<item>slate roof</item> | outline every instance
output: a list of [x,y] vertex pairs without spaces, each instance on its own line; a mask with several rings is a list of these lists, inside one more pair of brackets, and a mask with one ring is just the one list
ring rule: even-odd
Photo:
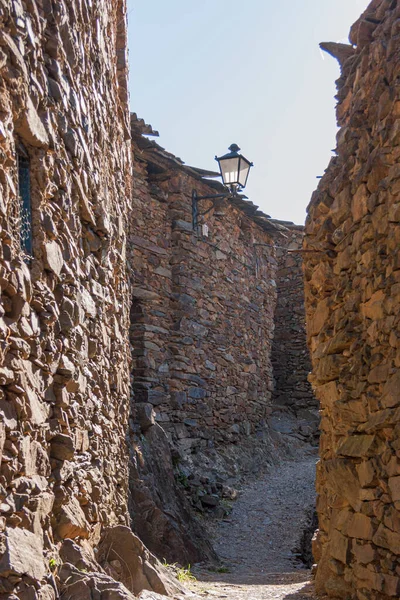
[[[227,191],[225,187],[220,181],[215,181],[214,178],[220,178],[220,172],[210,171],[187,165],[178,157],[167,151],[153,140],[149,139],[145,136],[154,137],[158,137],[159,133],[153,129],[151,125],[145,123],[143,119],[138,118],[136,113],[131,113],[131,134],[138,148],[143,154],[143,158],[148,162],[153,162],[161,167],[166,161],[171,169],[178,169],[184,171],[189,175],[202,181],[217,192]],[[285,232],[293,226],[297,227],[294,223],[273,219],[262,210],[244,195],[240,194],[229,199],[230,203],[241,211],[254,221],[259,227],[271,234],[277,234],[285,237]]]

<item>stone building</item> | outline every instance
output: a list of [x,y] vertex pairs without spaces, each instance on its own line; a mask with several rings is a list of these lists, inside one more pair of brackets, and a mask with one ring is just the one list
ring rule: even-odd
[[131,122],[133,150],[133,203],[128,240],[128,260],[132,290],[130,336],[133,358],[131,403],[134,434],[132,438],[131,513],[134,529],[150,549],[172,561],[196,561],[211,553],[188,516],[190,511],[174,481],[174,470],[184,477],[186,492],[196,509],[217,505],[224,480],[255,468],[274,452],[269,422],[272,409],[291,410],[293,433],[302,439],[314,439],[318,422],[316,404],[308,382],[309,364],[306,344],[301,251],[303,228],[273,220],[244,198],[206,200],[199,202],[199,227],[194,229],[192,201],[194,189],[198,197],[220,194],[225,188],[214,179],[220,174],[188,166],[151,140],[159,134],[133,113]]
[[322,410],[320,460],[317,475],[319,534],[315,544],[315,557],[319,564],[316,577],[317,590],[337,598],[356,598],[360,600],[386,600],[400,596],[400,456],[399,452],[400,380],[400,194],[400,42],[400,3],[387,0],[374,0],[350,31],[350,45],[326,43],[321,46],[339,60],[341,68],[338,90],[337,118],[341,128],[338,134],[336,152],[310,203],[306,225],[305,250],[306,302],[309,345],[313,364],[313,382]]
[[[89,597],[88,587],[124,598],[132,597],[112,579],[123,580],[135,593],[144,588],[162,592],[157,563],[125,524],[146,535],[148,523],[153,527],[149,542],[161,541],[185,557],[212,555],[173,479],[173,461],[200,451],[241,444],[245,439],[266,433],[273,385],[271,354],[276,294],[276,236],[287,231],[243,198],[200,203],[200,223],[207,222],[209,232],[192,230],[192,189],[201,196],[221,192],[221,185],[211,180],[216,174],[187,166],[147,138],[154,132],[135,117],[130,123],[127,96],[125,0],[0,0],[0,549],[0,598],[55,600],[58,583],[68,581],[70,599]],[[142,486],[140,469],[150,467],[154,490],[168,491],[160,507]],[[132,562],[127,573],[111,549],[122,544]],[[138,436],[149,443],[142,457],[145,467],[135,446]],[[141,510],[128,516],[128,500]],[[130,576],[133,563],[138,570],[135,579]]]
[[127,453],[124,448],[128,416],[129,378],[128,311],[128,289],[125,273],[125,220],[130,200],[130,137],[127,95],[125,1],[0,0],[0,425],[0,597],[55,599],[50,570],[59,563],[58,550],[64,537],[98,543],[101,525],[127,524]]
[[[277,267],[273,236],[279,229],[252,204],[243,199],[199,202],[199,229],[193,227],[192,193],[194,189],[199,196],[221,194],[222,185],[210,179],[219,174],[187,166],[149,138],[159,134],[132,114],[133,176],[133,199],[128,238],[128,261],[132,291],[130,338],[133,358],[131,402],[132,408],[131,515],[133,528],[152,551],[172,562],[195,562],[214,555],[192,515],[193,505],[202,510],[206,500],[217,504],[222,485],[216,488],[216,474],[220,482],[227,477],[223,453],[234,446],[240,451],[242,441],[254,437],[257,431],[265,436],[273,383],[271,357],[276,289],[274,278]],[[186,493],[175,481],[178,463]],[[203,235],[203,224],[208,226],[208,235]],[[230,455],[231,463],[236,465],[236,456]]]
[[131,316],[131,341],[133,348],[133,391],[136,403],[149,403],[154,407],[157,419],[181,453],[233,442],[264,428],[270,407],[273,382],[271,359],[276,291],[276,262],[275,239],[281,228],[244,198],[208,200],[199,203],[200,221],[207,224],[207,235],[192,228],[192,191],[196,190],[199,197],[219,194],[223,186],[209,178],[219,174],[187,166],[147,137],[154,132],[134,116],[132,120],[134,163],[133,206],[128,260],[132,271],[133,293]]
[[285,408],[289,410],[299,418],[309,423],[314,422],[317,427],[318,402],[307,379],[311,369],[311,362],[306,343],[306,330],[304,300],[303,263],[303,254],[302,250],[304,234],[304,227],[287,222],[280,222],[286,229],[284,238],[276,242],[276,254],[278,265],[276,274],[277,290],[277,300],[274,316],[274,323],[275,331],[271,356],[275,384],[272,398],[274,410]]

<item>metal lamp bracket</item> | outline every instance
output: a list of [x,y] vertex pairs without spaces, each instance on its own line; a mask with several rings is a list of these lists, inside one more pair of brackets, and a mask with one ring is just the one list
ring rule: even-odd
[[193,230],[197,233],[199,224],[198,222],[199,216],[202,217],[208,214],[214,207],[214,201],[212,207],[207,210],[203,213],[199,213],[198,206],[198,202],[204,200],[209,200],[213,201],[222,198],[232,198],[235,194],[231,191],[224,192],[219,194],[212,195],[198,196],[196,190],[192,190],[192,222]]

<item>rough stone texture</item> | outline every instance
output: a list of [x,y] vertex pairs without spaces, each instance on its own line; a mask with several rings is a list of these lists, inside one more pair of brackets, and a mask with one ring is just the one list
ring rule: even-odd
[[132,454],[130,484],[130,510],[133,529],[144,543],[159,557],[165,559],[170,564],[177,563],[185,565],[206,560],[216,560],[216,556],[209,542],[202,526],[194,517],[191,506],[182,489],[176,482],[170,445],[164,430],[157,424],[145,431],[132,445]]
[[171,576],[154,555],[150,553],[137,536],[126,526],[110,527],[104,531],[98,551],[97,559],[104,569],[116,580],[122,583],[133,593],[137,595],[144,590],[152,591],[164,595],[171,595],[182,590],[182,586]]
[[[317,425],[316,404],[307,381],[309,362],[305,334],[301,254],[289,255],[287,249],[301,249],[303,228],[273,220],[243,198],[200,200],[198,204],[199,224],[208,224],[208,236],[200,229],[194,232],[192,220],[192,190],[201,198],[227,191],[213,179],[218,174],[189,167],[147,137],[159,135],[133,113],[131,121],[133,148],[133,209],[130,221],[128,264],[131,272],[132,299],[130,332],[133,360],[131,408],[132,426],[131,512],[134,529],[154,553],[171,561],[193,562],[210,555],[210,548],[202,540],[202,532],[190,518],[190,509],[183,496],[184,491],[198,512],[210,511],[220,516],[226,514],[219,500],[236,494],[224,481],[255,470],[271,458],[276,442],[268,429],[274,383],[271,360],[275,316],[278,328],[275,340],[274,359],[279,391],[276,402],[294,409],[296,422],[294,435],[304,439],[313,438]],[[153,423],[158,422],[168,436],[171,452],[161,432]],[[275,311],[277,285],[280,292],[278,307]],[[283,384],[290,371],[290,382]],[[173,480],[174,470],[180,486]],[[157,460],[162,447],[163,459]]]
[[[275,303],[275,266],[273,239],[237,209],[229,206],[227,201],[207,219],[210,230],[210,238],[197,237],[183,225],[190,222],[190,195],[193,183],[189,177],[177,175],[170,183],[169,197],[171,209],[179,219],[173,220],[172,246],[173,260],[173,333],[169,348],[173,358],[169,364],[170,378],[170,391],[175,403],[170,416],[160,410],[161,422],[177,441],[177,446],[183,452],[209,447],[219,443],[232,443],[263,428],[269,413],[272,386],[272,369],[270,357],[273,332],[273,311]],[[212,188],[199,184],[198,189],[199,195],[212,193]]]
[[287,409],[293,412],[300,421],[304,421],[304,427],[309,428],[309,434],[313,435],[318,428],[318,404],[307,378],[311,370],[311,363],[306,341],[305,310],[304,306],[303,257],[302,251],[304,231],[304,227],[285,223],[288,230],[285,234],[286,238],[277,244],[277,253],[278,267],[276,276],[277,286],[277,302],[274,315],[275,330],[271,356],[274,377],[273,406],[274,412]]
[[[233,203],[222,198],[213,205],[210,201],[199,202],[199,213],[209,211],[206,217],[200,217],[199,222],[208,222],[209,237],[193,232],[191,191],[195,188],[199,196],[221,192],[219,184],[205,182],[200,171],[183,165],[178,159],[140,136],[136,129],[138,121],[133,121],[135,170],[130,242],[131,253],[129,261],[133,272],[133,297],[131,317],[131,339],[134,357],[133,374],[133,389],[136,402],[145,402],[154,405],[156,418],[183,454],[223,443],[234,442],[264,427],[270,404],[272,385],[271,349],[275,300],[275,272],[274,227],[266,218],[264,228]],[[241,201],[251,216],[258,208]]]
[[46,572],[46,567],[43,556],[43,543],[41,537],[25,529],[15,528],[8,528],[3,539],[2,557],[0,561],[0,572],[4,574],[22,574],[30,576],[33,579],[41,580],[44,576]]
[[96,570],[95,571],[87,570],[82,571],[68,563],[62,566],[59,575],[62,595],[68,598],[68,600],[92,600],[96,598],[103,600],[135,600],[137,597],[127,589],[124,585],[102,571]]
[[60,597],[67,597],[71,599],[81,600],[85,598],[92,600],[98,598],[102,600],[133,600],[146,590],[148,594],[157,594],[160,599],[169,596],[186,595],[185,590],[175,577],[173,572],[162,565],[145,547],[139,539],[134,535],[129,527],[123,526],[116,526],[104,530],[98,547],[95,552],[89,543],[84,542],[79,545],[70,539],[64,540],[60,550],[60,557],[63,563],[59,569],[58,578],[60,585]]
[[400,96],[398,82],[400,75],[400,3],[384,0],[374,0],[351,30],[348,52],[331,44],[328,49],[341,63],[342,74],[338,82],[338,121],[341,128],[337,137],[337,152],[311,201],[306,224],[305,256],[307,327],[313,366],[312,382],[322,409],[320,460],[317,474],[319,534],[315,542],[315,557],[319,564],[316,577],[317,590],[333,597],[367,600],[398,598],[400,594],[400,569],[399,564],[400,530],[399,477],[400,345],[399,286],[400,202]]
[[[124,443],[127,428],[129,387],[128,298],[125,270],[125,217],[130,200],[130,149],[127,106],[125,48],[125,1],[104,0],[33,1],[0,0],[0,445],[2,457],[0,477],[0,569],[2,598],[54,598],[49,561],[57,559],[56,545],[65,537],[87,538],[93,546],[98,540],[101,527],[127,523],[127,453]],[[23,254],[20,243],[21,224],[17,154],[29,159],[33,233],[33,257]]]
[[[215,510],[224,491],[222,483],[227,465],[237,474],[248,457],[247,466],[256,458],[240,451],[242,441],[260,436],[261,443],[268,435],[267,421],[270,410],[272,386],[271,348],[274,328],[273,319],[276,295],[275,270],[275,238],[282,227],[275,224],[250,203],[240,198],[199,201],[199,224],[208,223],[209,237],[192,228],[192,190],[196,189],[198,196],[219,194],[224,190],[219,183],[204,180],[204,174],[214,178],[216,174],[185,166],[180,160],[141,134],[154,135],[152,129],[132,115],[133,155],[133,209],[130,222],[129,247],[132,292],[131,323],[131,340],[133,360],[132,411],[133,434],[132,443],[131,511],[134,529],[155,553],[172,561],[193,562],[213,554],[203,540],[201,528],[190,522],[190,509],[182,495],[186,492],[198,511]],[[240,456],[222,456],[225,449],[237,445]],[[172,456],[167,441],[154,426],[155,420],[169,438]],[[181,484],[178,488],[174,479],[174,468]],[[164,460],[156,461],[162,447]]]
[[[7,598],[54,600],[59,582],[72,598],[129,598],[131,593],[102,572],[97,562],[86,558],[89,577],[68,562],[65,540],[88,549],[98,546],[104,526],[113,541],[113,556],[126,539],[128,519],[128,432],[132,442],[132,501],[155,517],[160,546],[180,548],[184,556],[209,557],[213,552],[191,518],[181,489],[173,482],[173,464],[202,451],[234,446],[237,454],[229,459],[233,472],[242,461],[260,462],[258,453],[244,443],[251,438],[267,438],[272,387],[271,349],[276,292],[274,235],[281,229],[244,198],[200,203],[200,212],[208,209],[209,238],[192,231],[191,189],[202,195],[223,191],[221,185],[203,180],[207,172],[191,168],[147,140],[134,125],[134,193],[131,197],[132,155],[127,96],[125,0],[0,0],[0,544],[0,597]],[[220,494],[231,498],[235,492],[220,482],[192,474],[192,484],[199,510],[218,508]],[[146,563],[148,552],[138,540],[137,556],[130,547],[124,551],[143,568],[152,593],[170,591],[159,584],[154,563]],[[133,350],[133,382],[131,398],[131,422],[128,428],[130,356],[129,340]],[[140,443],[154,444],[142,466]],[[160,425],[175,449],[171,455],[160,433]],[[135,524],[145,532],[147,522],[142,511]],[[219,454],[206,459],[217,474]],[[126,567],[121,562],[122,578],[129,588]],[[155,460],[159,449],[165,450],[165,461]],[[139,578],[131,589],[137,594],[142,586]],[[30,211],[32,224],[32,251],[29,247]]]

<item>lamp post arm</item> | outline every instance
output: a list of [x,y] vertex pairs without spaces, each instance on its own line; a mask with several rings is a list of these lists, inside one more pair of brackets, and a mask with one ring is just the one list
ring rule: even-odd
[[197,201],[202,200],[209,199],[209,200],[221,198],[228,198],[233,196],[234,195],[233,193],[229,191],[220,194],[201,196],[197,196],[197,194],[194,189],[193,192],[194,193],[195,193]]
[[198,213],[198,216],[203,217],[205,217],[207,215],[213,210],[214,206],[213,204],[209,209],[204,212],[200,213]]
[[204,213],[199,215],[198,206],[198,202],[202,200],[215,200],[221,198],[232,198],[235,194],[234,192],[230,191],[223,192],[219,194],[200,196],[198,196],[196,190],[193,189],[192,194],[192,222],[193,230],[197,232],[198,224],[198,217],[203,216],[208,213],[211,209],[210,209]]

